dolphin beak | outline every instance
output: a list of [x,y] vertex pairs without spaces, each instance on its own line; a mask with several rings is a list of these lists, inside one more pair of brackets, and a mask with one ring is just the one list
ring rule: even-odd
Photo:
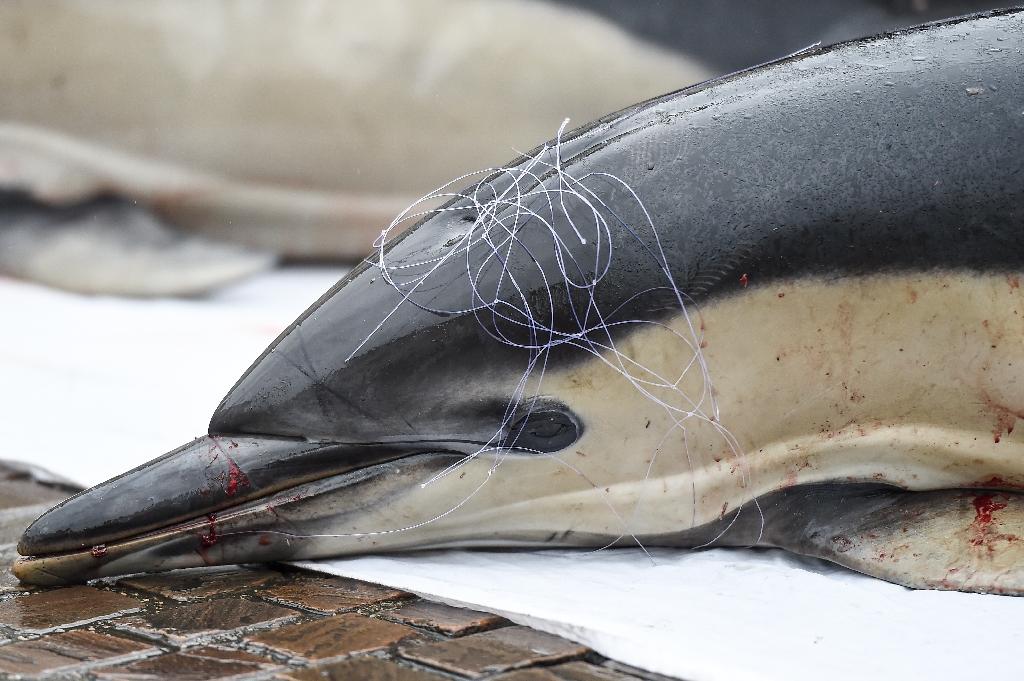
[[[277,560],[303,557],[292,540],[277,540],[304,531],[302,520],[321,517],[309,504],[329,477],[334,488],[357,483],[358,472],[423,450],[411,444],[373,444],[317,443],[293,439],[213,435],[202,437],[137,468],[71,497],[43,514],[25,530],[17,549],[24,558],[15,563],[14,572],[22,581],[43,585],[76,583],[103,576],[204,565]],[[232,540],[222,542],[230,526]],[[291,520],[283,520],[283,514],[292,514]]]

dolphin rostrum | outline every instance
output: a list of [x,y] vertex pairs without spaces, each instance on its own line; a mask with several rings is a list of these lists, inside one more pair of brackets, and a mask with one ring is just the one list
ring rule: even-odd
[[212,417],[208,435],[62,503],[26,529],[15,571],[26,582],[57,584],[137,571],[442,547],[772,546],[823,558],[910,587],[1024,593],[1024,432],[1014,427],[1024,411],[1024,13],[1008,9],[818,49],[648,101],[567,133],[504,167],[460,179],[436,192],[450,201],[420,217],[414,208],[395,221],[423,218],[396,240],[383,235],[377,252],[330,290],[280,336],[233,387]]

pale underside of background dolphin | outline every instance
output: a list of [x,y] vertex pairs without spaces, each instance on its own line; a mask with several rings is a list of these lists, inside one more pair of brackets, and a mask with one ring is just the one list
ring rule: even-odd
[[970,17],[806,53],[639,104],[559,137],[497,171],[461,178],[440,193],[450,199],[339,282],[278,338],[230,391],[212,418],[207,436],[83,493],[43,514],[24,534],[16,574],[33,583],[61,583],[114,574],[210,564],[307,558],[452,546],[773,546],[826,559],[909,587],[1024,593],[1024,429],[1015,428],[1024,411],[1024,9]]
[[[565,116],[584,121],[634,101],[702,80],[707,71],[685,58],[644,43],[594,15],[530,0],[441,0],[361,2],[264,2],[159,0],[142,4],[100,0],[11,3],[0,7],[0,189],[18,190],[39,201],[40,220],[13,223],[18,255],[0,248],[0,270],[71,289],[112,293],[189,293],[267,266],[269,258],[225,247],[202,259],[195,239],[145,239],[156,224],[289,257],[359,259],[394,216],[445,178],[469,168],[491,165],[547,136]],[[77,233],[65,216],[51,217],[45,204],[64,207],[110,194],[126,199],[133,209],[87,221]],[[107,274],[119,260],[126,264],[119,280]],[[0,202],[0,240],[7,222]],[[139,219],[153,224],[140,230]]]

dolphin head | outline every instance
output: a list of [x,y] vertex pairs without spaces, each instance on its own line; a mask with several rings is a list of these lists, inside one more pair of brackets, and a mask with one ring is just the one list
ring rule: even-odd
[[[624,535],[623,513],[607,500],[609,486],[642,479],[650,465],[627,455],[630,448],[656,449],[658,440],[645,413],[622,399],[647,402],[678,383],[632,361],[619,343],[624,329],[682,304],[643,212],[642,203],[621,183],[610,177],[573,178],[558,166],[557,146],[543,148],[513,167],[490,174],[381,248],[329,291],[279,336],[233,387],[214,414],[206,436],[63,502],[37,519],[20,540],[17,574],[30,583],[62,583],[106,575],[210,564],[327,557],[361,552],[450,546],[605,545]],[[614,383],[634,382],[628,398],[608,389]],[[673,332],[693,357],[696,341]],[[676,411],[692,415],[700,406],[691,402]],[[587,453],[617,451],[611,459]]]

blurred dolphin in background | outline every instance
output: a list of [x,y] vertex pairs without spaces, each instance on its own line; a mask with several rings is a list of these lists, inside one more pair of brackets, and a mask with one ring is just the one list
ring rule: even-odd
[[708,71],[691,59],[642,41],[607,20],[583,11],[532,0],[382,0],[373,3],[324,1],[156,0],[142,4],[107,0],[0,3],[0,205],[0,272],[80,292],[137,295],[195,294],[270,266],[276,257],[358,260],[397,213],[459,170],[493,164],[545,137],[565,117],[582,120],[706,78]]

